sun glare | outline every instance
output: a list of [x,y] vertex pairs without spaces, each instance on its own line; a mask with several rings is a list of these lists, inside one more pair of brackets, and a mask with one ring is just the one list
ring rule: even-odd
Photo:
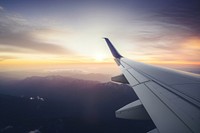
[[105,55],[101,54],[97,54],[95,57],[95,59],[97,62],[101,62],[105,60]]

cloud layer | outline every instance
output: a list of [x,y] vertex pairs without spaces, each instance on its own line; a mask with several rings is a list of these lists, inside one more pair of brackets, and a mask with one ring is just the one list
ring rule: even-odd
[[161,0],[148,1],[144,0],[129,0],[125,1],[115,0],[106,0],[96,1],[86,0],[83,2],[82,0],[72,1],[69,0],[56,2],[52,0],[48,2],[44,1],[36,0],[34,2],[22,1],[22,5],[15,2],[6,2],[1,2],[5,5],[0,7],[0,53],[2,63],[7,59],[11,60],[15,56],[19,62],[21,58],[28,60],[33,56],[38,55],[37,58],[41,60],[44,56],[49,59],[49,62],[55,61],[56,63],[60,62],[61,64],[67,60],[71,63],[83,63],[87,62],[94,63],[97,57],[106,57],[103,61],[104,63],[111,62],[112,57],[104,41],[101,37],[108,37],[124,56],[140,61],[145,61],[150,63],[154,62],[158,63],[191,64],[200,65],[200,60],[197,55],[200,55],[200,6],[198,0],[169,0],[165,1]]
[[19,16],[13,15],[3,11],[3,8],[0,8],[2,10],[0,13],[0,51],[3,52],[21,52],[26,51],[23,49],[27,49],[28,52],[36,53],[41,52],[39,53],[56,54],[69,54],[72,52],[59,45],[53,43],[41,42],[36,40],[32,33],[35,32],[36,32],[42,29],[48,29],[48,27],[37,27],[31,24],[32,23],[28,24],[29,22],[25,19]]

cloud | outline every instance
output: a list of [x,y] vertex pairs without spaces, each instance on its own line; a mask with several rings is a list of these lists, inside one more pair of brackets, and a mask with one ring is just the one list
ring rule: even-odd
[[3,53],[32,53],[36,52],[30,49],[25,49],[17,47],[10,46],[10,48],[7,44],[6,46],[0,45],[0,52]]
[[33,40],[31,36],[27,35],[30,33],[22,32],[20,33],[16,33],[18,34],[12,33],[5,33],[2,35],[0,35],[0,44],[6,46],[11,46],[23,48],[32,50],[40,52],[55,54],[68,54],[69,52],[64,48],[58,45],[47,43],[37,42]]
[[178,27],[169,26],[172,24],[168,24],[164,27],[159,29],[162,33],[148,32],[144,32],[144,34],[135,35],[131,40],[130,42],[133,44],[137,44],[138,45],[133,45],[133,51],[135,52],[130,53],[135,59],[144,61],[148,61],[167,62],[171,61],[174,63],[181,63],[179,62],[186,63],[190,64],[189,63],[193,64],[198,63],[200,64],[200,60],[197,55],[200,55],[200,38],[197,33],[196,35],[194,32],[190,33],[189,31],[189,33],[183,28]]
[[180,0],[182,1],[176,0],[178,1],[168,1],[165,5],[160,8],[156,9],[151,15],[150,20],[152,21],[145,21],[140,24],[141,30],[135,34],[130,39],[130,43],[138,45],[133,45],[133,51],[136,51],[130,54],[134,55],[132,56],[137,55],[135,57],[140,60],[151,61],[159,61],[164,62],[166,61],[199,63],[200,65],[200,59],[196,56],[200,54],[200,47],[199,43],[200,37],[200,5],[199,1],[195,0],[188,1],[186,0]]
[[29,131],[29,133],[41,133],[40,130],[36,129],[32,131]]
[[[184,0],[177,0],[175,1],[168,1],[164,2],[165,4],[158,7],[153,6],[155,10],[148,13],[147,11],[146,13],[147,17],[145,17],[146,21],[141,19],[137,21],[141,22],[138,24],[139,30],[134,33],[131,37],[130,41],[132,44],[133,40],[135,43],[139,42],[138,46],[134,46],[142,49],[145,47],[147,49],[153,49],[171,51],[184,48],[182,45],[183,45],[184,41],[186,41],[190,38],[195,37],[200,38],[200,4],[198,0],[190,0],[192,1]],[[136,29],[133,30],[137,30],[137,27]]]
[[18,57],[10,56],[0,56],[0,62],[5,60],[12,59],[16,59]]
[[[158,14],[160,15],[158,15],[161,21],[169,24],[173,24],[178,26],[181,27],[185,27],[185,32],[190,33],[187,35],[192,36],[200,36],[200,4],[198,0],[193,0],[189,1],[185,0],[180,0],[182,1],[174,1],[170,3],[169,4],[166,8],[162,9]],[[180,33],[181,35],[183,34],[181,33]]]
[[0,11],[3,11],[4,9],[1,5],[0,7]]
[[[70,54],[73,52],[57,44],[55,43],[57,42],[41,42],[37,40],[36,39],[33,35],[32,33],[38,30],[39,29],[41,29],[41,27],[33,26],[28,25],[28,24],[27,20],[23,18],[18,15],[14,15],[6,13],[7,12],[3,12],[1,13],[0,14],[0,46],[3,46],[4,48],[5,49],[1,49],[0,47],[0,51],[7,50],[13,51],[14,53],[14,48],[13,49],[5,48],[7,46],[10,47],[18,47],[18,52],[20,51],[19,49],[28,49],[29,51],[36,52],[46,53],[53,54]],[[47,27],[46,29],[52,29]]]

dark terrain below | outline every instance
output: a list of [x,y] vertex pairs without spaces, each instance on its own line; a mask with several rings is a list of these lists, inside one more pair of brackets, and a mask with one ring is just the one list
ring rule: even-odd
[[94,81],[84,80],[77,79],[59,76],[50,76],[44,77],[32,76],[34,77],[29,77],[23,80],[18,80],[0,79],[0,132],[5,133],[11,132],[16,133],[81,133],[142,133],[150,130],[155,127],[151,121],[124,120],[115,118],[115,111],[125,105],[133,101],[138,99],[133,90],[126,85],[122,85],[109,82],[107,83],[102,83]]

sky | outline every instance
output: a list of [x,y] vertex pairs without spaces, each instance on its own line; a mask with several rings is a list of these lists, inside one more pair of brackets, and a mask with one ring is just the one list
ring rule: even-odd
[[57,70],[78,70],[92,72],[107,73],[112,74],[118,71],[116,66],[103,38],[108,37],[124,57],[150,64],[179,68],[193,67],[199,69],[200,67],[200,3],[198,0],[156,0],[152,1],[148,0],[62,0],[35,0],[31,1],[23,0],[0,0],[0,72],[13,71],[31,70],[36,69],[46,71],[54,69]]

